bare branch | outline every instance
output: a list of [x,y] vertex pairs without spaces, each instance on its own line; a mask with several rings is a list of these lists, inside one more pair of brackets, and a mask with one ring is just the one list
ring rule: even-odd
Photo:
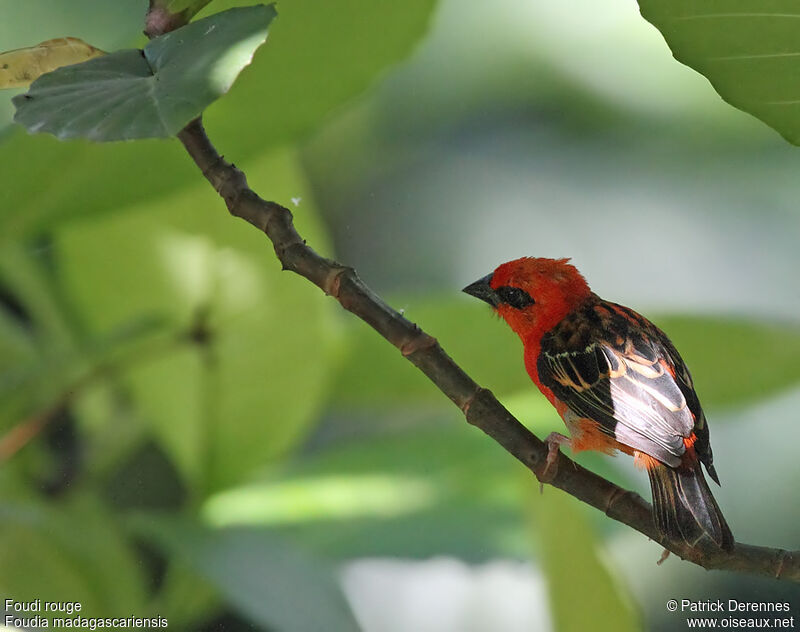
[[800,552],[739,544],[729,553],[715,549],[703,550],[663,539],[657,532],[653,523],[650,506],[638,494],[623,489],[577,464],[560,453],[555,475],[544,477],[544,468],[548,447],[508,412],[489,390],[480,387],[449,357],[436,340],[389,306],[363,283],[353,269],[322,257],[306,244],[294,227],[291,211],[277,204],[263,200],[249,188],[244,174],[220,156],[206,135],[200,119],[196,119],[180,132],[179,138],[204,175],[224,200],[231,214],[246,220],[264,232],[269,237],[284,268],[304,277],[338,300],[343,307],[363,320],[396,347],[463,411],[467,421],[487,434],[534,473],[541,482],[555,486],[656,541],[681,558],[706,568],[740,571],[800,582]]

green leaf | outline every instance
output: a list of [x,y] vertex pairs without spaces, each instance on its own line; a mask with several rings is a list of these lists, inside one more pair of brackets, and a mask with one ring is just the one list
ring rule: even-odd
[[82,606],[80,614],[89,617],[111,617],[146,616],[144,579],[139,562],[113,521],[96,502],[80,499],[65,505],[13,504],[0,504],[0,568],[6,569],[0,576],[0,594],[18,601],[44,600],[53,601],[78,601]]
[[636,631],[641,629],[640,618],[622,584],[605,562],[595,533],[585,516],[586,507],[580,506],[578,501],[559,490],[548,488],[541,495],[530,484],[532,509],[539,535],[539,547],[543,569],[546,576],[555,628],[561,632],[592,630],[614,632]]
[[[235,87],[230,97],[209,110],[205,119],[210,133],[227,139],[236,146],[239,154],[247,154],[265,145],[290,141],[308,134],[343,104],[364,91],[386,67],[407,57],[427,29],[437,0],[406,0],[400,3],[370,0],[294,0],[280,4],[280,18],[271,32],[268,50],[261,53],[247,76],[247,82]],[[216,0],[206,11],[248,3],[242,0]],[[262,119],[257,133],[241,123]]]
[[[102,335],[137,317],[158,316],[170,325],[162,352],[150,352],[144,361],[121,369],[138,411],[194,490],[201,492],[240,481],[257,467],[289,451],[303,437],[319,413],[336,347],[335,304],[311,285],[281,271],[267,238],[247,224],[231,218],[214,192],[203,181],[180,194],[118,216],[77,223],[59,233],[55,241],[67,290],[94,335]],[[246,165],[251,181],[260,181],[288,204],[291,197],[303,197],[297,220],[300,230],[325,251],[325,239],[314,217],[314,209],[291,152],[281,151],[266,159]],[[205,332],[194,344],[187,342],[176,348],[175,340],[199,324]]]
[[27,93],[13,98],[16,109],[15,120],[32,132],[44,131],[62,138],[84,137],[96,141],[108,141],[173,136],[211,103],[227,92],[242,69],[249,64],[255,51],[266,39],[268,26],[276,14],[273,6],[257,5],[252,7],[232,9],[198,21],[150,41],[143,50],[126,50],[47,73],[34,82]]
[[140,525],[143,531],[167,552],[181,559],[212,583],[226,600],[253,621],[282,632],[315,632],[322,630],[333,632],[351,632],[359,629],[330,569],[321,562],[300,551],[291,542],[262,529],[231,529],[211,530],[189,523],[142,520]]
[[704,75],[726,102],[766,122],[791,143],[800,145],[800,91],[796,80],[800,67],[800,51],[797,44],[797,4],[791,0],[639,0],[642,15],[661,32],[677,60]]

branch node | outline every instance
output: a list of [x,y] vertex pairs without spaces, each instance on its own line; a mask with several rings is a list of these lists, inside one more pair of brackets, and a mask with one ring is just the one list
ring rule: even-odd
[[[212,174],[221,166],[219,165],[224,165],[224,157],[220,155],[204,169],[202,171],[203,176],[208,180],[212,180]],[[215,189],[217,188],[215,185]]]
[[[270,227],[270,224],[277,221],[285,226],[292,226],[293,222],[293,216],[291,212],[281,205],[270,201],[265,201],[249,188],[244,191],[251,193],[254,199],[262,209],[262,213],[267,217],[260,229],[275,242],[276,253],[281,256],[277,248],[282,247],[284,251],[295,242],[286,243],[281,246],[280,241],[275,239],[272,235],[274,229]],[[300,241],[299,235],[296,241]]]
[[[297,272],[297,267],[296,262],[301,259],[305,246],[299,241],[291,241],[293,242],[284,243],[279,246],[275,245],[276,254],[281,263],[282,269]],[[292,254],[292,250],[300,248],[300,253],[295,256]]]
[[623,496],[628,492],[619,487],[615,487],[613,490],[606,503],[606,506],[604,511],[605,515],[609,516],[613,505],[616,500],[619,496]]
[[469,422],[469,412],[471,407],[477,398],[482,394],[489,391],[486,388],[478,387],[464,402],[460,407],[463,413]]
[[431,348],[438,344],[437,339],[422,331],[418,326],[414,325],[416,335],[402,343],[399,348],[403,356],[407,357],[417,352]]
[[338,299],[341,285],[342,276],[347,273],[352,273],[354,269],[347,267],[342,266],[338,267],[333,267],[329,270],[323,283],[322,288],[326,295],[331,296]]

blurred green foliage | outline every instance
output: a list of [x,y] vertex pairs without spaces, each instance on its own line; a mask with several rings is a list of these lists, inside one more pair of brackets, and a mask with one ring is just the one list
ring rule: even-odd
[[[658,547],[614,557],[610,547],[633,534],[548,487],[540,498],[526,470],[479,431],[466,425],[457,410],[396,351],[314,288],[279,269],[268,241],[249,225],[232,219],[175,141],[92,145],[7,130],[1,143],[3,204],[0,208],[0,569],[0,596],[80,600],[87,616],[166,616],[173,629],[351,630],[357,627],[331,566],[367,556],[424,558],[449,554],[477,564],[500,556],[528,559],[546,578],[552,622],[559,630],[638,629],[664,609],[660,596],[636,605],[644,587],[672,581],[666,567],[650,573]],[[635,183],[684,196],[700,179],[678,149],[640,148],[636,129],[675,137],[675,129],[703,127],[682,150],[707,161],[736,196],[746,173],[792,200],[783,154],[762,152],[755,167],[730,148],[741,129],[727,120],[707,130],[715,105],[665,104],[650,118],[673,84],[644,105],[630,100],[642,84],[596,80],[598,51],[632,44],[586,12],[505,0],[495,5],[444,2],[433,19],[433,0],[405,2],[286,0],[265,44],[227,97],[211,106],[204,120],[219,149],[246,171],[252,188],[294,210],[299,231],[318,252],[351,263],[366,251],[348,248],[348,238],[378,252],[360,272],[443,345],[458,363],[540,436],[563,426],[523,371],[520,342],[486,307],[458,294],[460,283],[434,284],[452,267],[470,279],[487,254],[468,249],[461,231],[470,201],[453,174],[470,166],[498,181],[474,206],[502,226],[502,232],[473,240],[510,258],[507,240],[524,233],[527,247],[567,232],[578,257],[583,233],[623,280],[635,266],[610,260],[630,245],[610,226],[598,244],[589,220],[624,196],[598,208],[611,165],[651,164],[669,179],[654,184],[639,171],[619,185],[627,196]],[[731,495],[757,483],[787,507],[798,476],[790,440],[753,455],[753,431],[735,417],[800,385],[800,330],[795,321],[695,309],[677,302],[654,321],[671,336],[690,367],[713,427],[715,445],[740,431],[747,459],[715,453],[725,486],[746,519],[750,500]],[[67,12],[59,1],[8,3],[0,34],[11,41],[10,23],[22,25],[11,48],[62,35],[79,36],[107,50],[136,42],[147,2],[121,12],[98,0],[75,0]],[[491,138],[481,161],[457,134],[479,133],[484,120],[497,120],[544,157],[540,170],[591,192],[581,223],[552,210],[523,200],[537,231],[513,230],[520,218],[503,203],[502,191],[531,176],[527,162],[514,174],[490,161],[508,140]],[[625,460],[581,453],[580,462],[624,485],[646,486]],[[448,170],[449,178],[418,188],[416,162]],[[435,217],[421,217],[415,195],[448,196]],[[642,200],[631,194],[626,225],[640,227]],[[774,460],[788,484],[772,485],[763,460]],[[386,269],[406,271],[405,283],[387,284]],[[396,228],[411,223],[419,240],[409,244]],[[770,437],[775,419],[759,419],[758,436]],[[626,561],[636,565],[636,582],[618,576]],[[244,3],[215,0],[202,15]],[[415,52],[411,63],[389,74],[387,67]],[[437,33],[417,51],[432,19]],[[763,141],[748,135],[742,156]],[[384,73],[386,81],[349,105]],[[724,248],[708,240],[709,261]],[[562,144],[583,158],[577,169]],[[687,567],[698,586],[708,575]],[[564,33],[584,33],[577,47]],[[430,138],[439,125],[452,137]],[[667,257],[668,269],[689,252]],[[623,140],[598,135],[606,126]],[[630,68],[620,52],[620,76]]]
[[[173,339],[183,336],[185,343],[178,350],[169,346],[170,338],[164,340],[167,352],[119,372],[142,417],[181,471],[201,495],[239,480],[261,464],[288,451],[305,435],[309,425],[317,417],[336,350],[336,327],[332,319],[333,305],[311,287],[297,283],[279,270],[262,235],[223,213],[197,213],[208,201],[208,186],[200,182],[177,195],[95,221],[74,223],[58,233],[53,246],[59,259],[61,280],[88,335],[104,335],[133,318],[156,317],[163,320]],[[248,174],[288,204],[292,196],[304,198],[299,227],[311,241],[325,248],[325,239],[315,218],[310,193],[295,166],[292,153],[281,150],[248,165]],[[314,362],[286,362],[293,356],[314,358]],[[297,385],[302,385],[303,397],[297,397]],[[292,316],[302,311],[302,320]]]
[[146,608],[146,578],[139,559],[111,513],[94,499],[76,494],[62,502],[49,504],[33,501],[24,504],[4,503],[1,510],[2,522],[0,529],[0,563],[6,571],[0,581],[0,591],[18,601],[42,600],[79,601],[86,616],[107,617],[119,616],[123,613],[144,613]]
[[[800,381],[800,365],[796,360],[800,351],[800,328],[792,324],[763,323],[739,319],[687,315],[652,318],[670,337],[684,356],[706,408],[738,406],[794,386]],[[399,306],[406,306],[405,315],[415,322],[425,323],[425,330],[437,337],[444,347],[479,383],[485,384],[500,396],[514,394],[531,386],[523,365],[521,344],[513,333],[496,322],[489,308],[475,307],[468,299],[459,297],[441,298],[398,296],[391,302]],[[351,323],[353,343],[347,345],[347,357],[334,390],[335,402],[344,406],[396,401],[423,400],[438,401],[441,395],[423,376],[410,372],[403,376],[404,363],[401,358],[386,352],[384,343],[360,323]],[[369,374],[363,374],[364,359],[371,368]],[[729,371],[728,367],[742,367],[741,372]]]
[[550,493],[530,502],[536,513],[536,522],[538,526],[543,566],[548,577],[549,594],[556,628],[560,630],[606,630],[610,632],[634,631],[640,629],[641,623],[635,607],[619,579],[608,567],[600,551],[594,530],[584,516],[585,507],[580,506],[578,501],[565,495]]
[[686,350],[685,357],[706,408],[736,407],[790,388],[800,382],[800,364],[796,361],[800,350],[800,328],[792,324],[781,325],[774,323],[755,322],[732,318],[693,318],[685,316],[657,319],[658,324],[667,332],[678,348]]
[[150,4],[150,9],[162,9],[172,14],[181,14],[182,20],[188,20],[212,0],[153,0]]
[[167,521],[142,521],[138,528],[160,543],[179,560],[192,567],[218,589],[219,593],[253,620],[263,622],[271,629],[310,632],[327,629],[345,632],[359,630],[350,610],[333,579],[333,574],[318,561],[299,550],[288,541],[254,529],[204,529],[191,522]]

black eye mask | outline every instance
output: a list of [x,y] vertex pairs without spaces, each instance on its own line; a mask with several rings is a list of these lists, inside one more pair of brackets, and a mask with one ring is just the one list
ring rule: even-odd
[[535,303],[534,299],[526,292],[522,289],[510,286],[502,286],[495,289],[496,294],[498,295],[502,302],[516,309],[522,309]]

